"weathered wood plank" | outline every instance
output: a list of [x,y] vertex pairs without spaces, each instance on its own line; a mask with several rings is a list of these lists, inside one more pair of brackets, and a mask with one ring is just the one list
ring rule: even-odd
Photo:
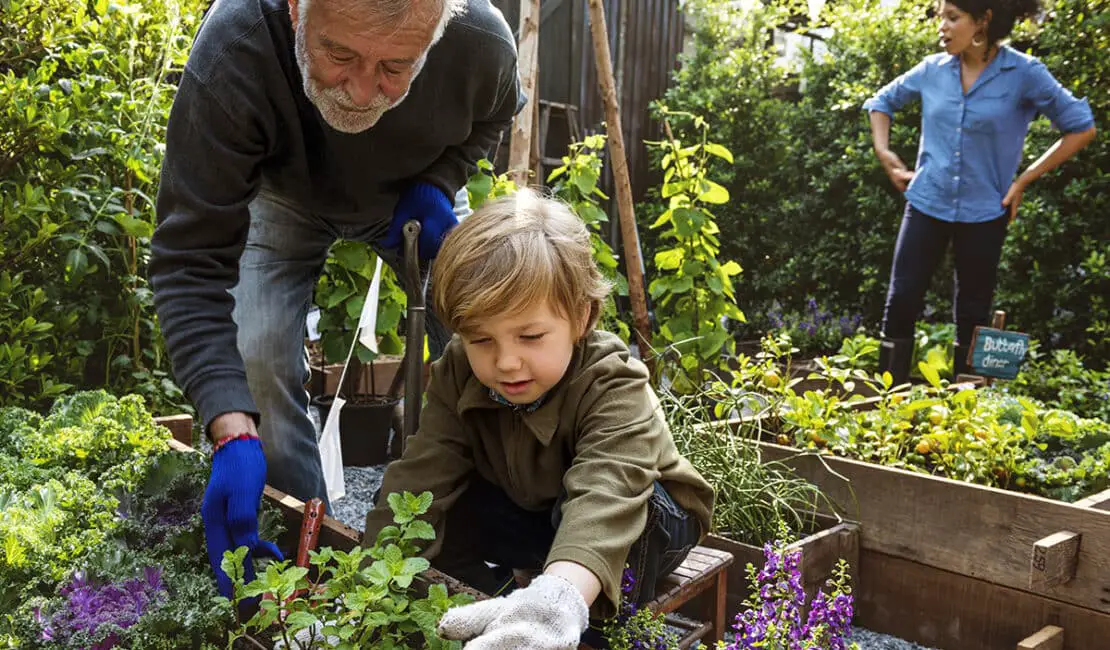
[[1035,542],[1030,563],[1030,575],[1029,588],[1038,592],[1067,583],[1074,578],[1082,536],[1069,531],[1060,531]]
[[165,427],[170,430],[173,439],[185,445],[191,445],[193,441],[193,417],[187,414],[177,414],[179,415],[162,416],[154,418],[155,423]]
[[1086,507],[1106,511],[1110,511],[1110,488],[1078,501],[1073,504],[1079,507]]
[[947,650],[1012,650],[1033,632],[1047,625],[1059,626],[1067,630],[1061,650],[1095,650],[1107,647],[1110,636],[1110,615],[1071,605],[1025,591],[1006,587],[877,552],[863,549],[860,556],[860,569],[856,598],[856,624],[931,647]]
[[1064,629],[1056,626],[1046,626],[1036,633],[1019,642],[1016,650],[1063,650],[1064,646]]
[[1053,599],[1104,612],[1110,612],[1110,513],[1034,496],[840,458],[801,454],[795,449],[760,442],[766,460],[784,460],[846,510],[846,516],[861,523],[860,548],[887,554],[1017,589],[1029,590],[1029,556],[1036,541],[1059,531],[1072,531],[1082,536],[1074,578],[1062,585],[1046,588],[1040,593]]

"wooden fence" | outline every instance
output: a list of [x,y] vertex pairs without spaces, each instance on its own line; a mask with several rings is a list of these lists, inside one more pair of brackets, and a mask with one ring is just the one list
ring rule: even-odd
[[[678,64],[678,56],[683,47],[686,25],[678,0],[604,0],[614,70],[618,83],[625,142],[627,146],[634,198],[638,200],[655,181],[643,141],[660,138],[661,126],[650,117],[649,104],[663,95]],[[578,106],[578,124],[584,133],[600,133],[604,119],[604,108],[598,88],[590,32],[587,0],[542,0],[539,45],[539,99]],[[545,143],[545,156],[554,157],[564,155],[569,137],[566,123],[554,113]],[[517,29],[520,0],[493,0],[513,28]],[[603,188],[611,187],[611,177],[603,181]],[[615,229],[615,212],[609,209]]]

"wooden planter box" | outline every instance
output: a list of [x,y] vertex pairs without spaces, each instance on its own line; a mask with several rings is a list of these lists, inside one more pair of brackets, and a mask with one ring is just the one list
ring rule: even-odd
[[1046,625],[1064,628],[1063,650],[1090,650],[1107,647],[1110,636],[1110,512],[1097,509],[1106,499],[1089,507],[826,455],[799,454],[799,450],[761,441],[764,459],[785,461],[802,476],[819,486],[834,502],[848,508],[847,517],[859,523],[859,563],[856,575],[856,622],[864,627],[944,650],[1013,650],[1019,642]]
[[[833,575],[838,561],[842,558],[848,562],[854,577],[859,563],[859,526],[852,522],[839,522],[835,518],[818,515],[818,530],[792,544],[788,548],[801,550],[800,571],[808,603]],[[743,608],[744,601],[751,593],[747,569],[749,563],[759,569],[764,565],[765,557],[762,548],[739,542],[712,533],[701,543],[705,546],[732,553],[735,560],[728,573],[727,609],[730,619]]]
[[[396,374],[402,372],[402,357],[398,355],[382,355],[371,364],[364,364],[358,377],[356,391],[361,394],[386,394]],[[307,388],[312,395],[335,395],[344,364],[338,364],[312,365],[310,369],[311,376]],[[403,377],[399,390],[403,392]]]

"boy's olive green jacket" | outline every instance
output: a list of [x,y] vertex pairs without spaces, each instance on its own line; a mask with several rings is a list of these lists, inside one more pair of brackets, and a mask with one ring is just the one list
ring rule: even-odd
[[364,544],[372,544],[380,530],[393,522],[384,494],[431,491],[435,499],[426,519],[436,527],[437,539],[424,555],[435,557],[444,534],[443,515],[466,489],[472,471],[503,489],[516,504],[530,511],[550,510],[566,488],[561,521],[546,563],[565,560],[583,565],[597,576],[610,603],[619,603],[621,578],[628,552],[646,526],[647,502],[658,479],[677,502],[700,521],[703,533],[709,531],[714,494],[712,488],[677,450],[648,380],[647,367],[631,356],[625,344],[614,334],[595,331],[577,345],[566,375],[534,413],[519,411],[493,401],[487,388],[473,375],[460,340],[453,339],[433,368],[418,432],[412,437],[402,458],[389,465],[384,476],[378,506],[367,514]]

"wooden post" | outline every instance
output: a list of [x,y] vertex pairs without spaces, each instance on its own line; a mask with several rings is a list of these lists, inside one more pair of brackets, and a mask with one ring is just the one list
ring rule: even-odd
[[630,178],[623,136],[620,107],[617,98],[604,9],[601,0],[589,0],[590,25],[599,85],[606,112],[607,129],[614,181],[616,188],[622,242],[631,303],[641,356],[647,365],[652,368],[651,329],[648,316],[641,257],[634,213]]
[[1030,566],[1030,588],[1038,590],[1047,590],[1069,582],[1075,576],[1081,539],[1081,535],[1070,531],[1061,531],[1041,539],[1034,543]]
[[518,50],[518,67],[521,78],[521,90],[527,97],[528,104],[515,116],[511,133],[508,167],[509,176],[520,188],[529,185],[530,165],[535,118],[538,104],[538,50],[540,11],[540,0],[520,0],[520,40]]

